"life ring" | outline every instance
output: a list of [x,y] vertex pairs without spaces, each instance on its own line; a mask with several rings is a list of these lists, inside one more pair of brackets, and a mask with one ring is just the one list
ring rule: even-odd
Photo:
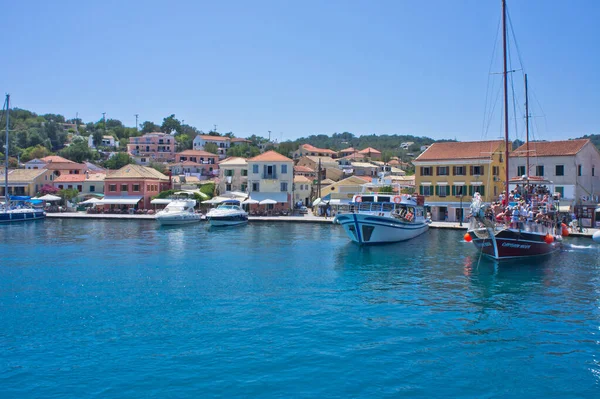
[[394,196],[393,198],[393,202],[397,204],[400,204],[402,201],[402,197],[398,195],[399,196]]
[[412,221],[414,216],[413,213],[409,212],[408,212],[405,217],[406,220],[410,222]]
[[361,203],[362,201],[362,196],[358,195],[359,196],[356,196],[354,201],[357,203]]

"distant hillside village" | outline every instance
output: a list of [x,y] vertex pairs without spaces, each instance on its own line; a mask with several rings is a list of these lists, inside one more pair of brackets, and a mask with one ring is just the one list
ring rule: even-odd
[[[486,201],[493,201],[503,192],[505,182],[504,141],[457,142],[452,140],[435,141],[426,137],[373,135],[356,137],[349,132],[312,136],[294,141],[279,142],[254,135],[240,139],[232,133],[203,132],[176,119],[174,114],[164,118],[162,126],[146,121],[137,128],[126,128],[120,121],[107,119],[85,124],[79,119],[66,120],[62,115],[47,114],[40,116],[30,111],[11,109],[9,194],[33,196],[55,192],[74,203],[96,198],[105,206],[151,209],[156,199],[181,190],[196,193],[199,199],[205,200],[217,195],[242,194],[259,201],[270,199],[277,202],[271,209],[288,210],[303,206],[310,207],[317,198],[331,206],[347,204],[355,193],[360,192],[365,184],[376,182],[398,187],[404,192],[424,195],[433,220],[459,221],[466,216],[472,196],[478,191]],[[594,143],[596,135],[579,139],[549,142],[518,143],[510,148],[510,176],[526,175],[528,153],[529,175],[551,181],[564,209],[577,213],[582,218],[588,218],[599,201],[600,178],[596,170],[600,165],[600,153]]]

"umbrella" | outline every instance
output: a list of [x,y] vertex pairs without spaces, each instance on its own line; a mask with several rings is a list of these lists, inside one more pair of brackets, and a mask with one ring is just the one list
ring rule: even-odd
[[63,198],[49,194],[47,194],[43,196],[36,199],[52,202],[56,201],[59,201]]
[[244,204],[257,204],[261,203],[257,200],[251,199],[249,198],[245,200],[241,203]]
[[321,198],[318,198],[314,200],[312,204],[312,206],[316,206],[322,202]]
[[259,204],[261,205],[274,204],[272,205],[277,204],[277,201],[271,199],[267,199],[260,201]]
[[223,200],[218,198],[214,198],[209,200],[203,201],[201,202],[204,204],[218,204],[222,202]]
[[100,199],[92,197],[92,198],[89,199],[81,202],[78,204],[83,205],[90,204],[94,204],[101,201]]

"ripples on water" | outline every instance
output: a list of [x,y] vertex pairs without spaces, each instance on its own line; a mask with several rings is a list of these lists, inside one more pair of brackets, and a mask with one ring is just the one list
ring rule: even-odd
[[[599,247],[575,248],[549,259],[499,265],[478,257],[471,244],[463,243],[461,232],[434,230],[407,243],[363,248],[348,242],[340,227],[327,225],[253,224],[244,227],[208,230],[205,225],[161,228],[150,222],[47,220],[43,222],[0,227],[0,389],[4,397],[194,397],[217,396],[303,397],[379,397],[404,395],[414,397],[474,397],[533,396],[598,397],[600,387],[599,340]],[[591,240],[573,239],[567,242],[588,246]]]

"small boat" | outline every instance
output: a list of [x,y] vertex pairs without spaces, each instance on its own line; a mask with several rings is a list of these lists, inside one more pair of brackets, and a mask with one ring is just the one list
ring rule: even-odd
[[209,221],[211,226],[229,226],[243,224],[248,222],[248,214],[242,209],[238,200],[226,200],[219,205],[218,207],[211,210],[207,213],[206,217]]
[[196,200],[173,200],[162,210],[156,214],[156,220],[162,225],[179,225],[193,223],[201,221],[201,215],[194,212],[194,207],[196,204]]
[[[12,196],[8,194],[9,157],[5,155],[5,161],[4,178],[5,184],[4,189],[5,197],[4,202],[0,208],[0,223],[7,223],[28,221],[45,219],[46,215],[43,209],[34,208],[32,205],[32,199],[28,196]],[[6,154],[9,154],[9,124],[10,96],[8,93],[6,96],[5,110],[6,120],[6,137],[5,141],[6,145]]]
[[398,195],[387,193],[369,193],[354,195],[350,207],[350,212],[337,214],[333,222],[342,226],[351,240],[360,244],[375,244],[405,241],[421,235],[427,231],[431,221],[425,217],[424,204],[424,197],[419,195]]

